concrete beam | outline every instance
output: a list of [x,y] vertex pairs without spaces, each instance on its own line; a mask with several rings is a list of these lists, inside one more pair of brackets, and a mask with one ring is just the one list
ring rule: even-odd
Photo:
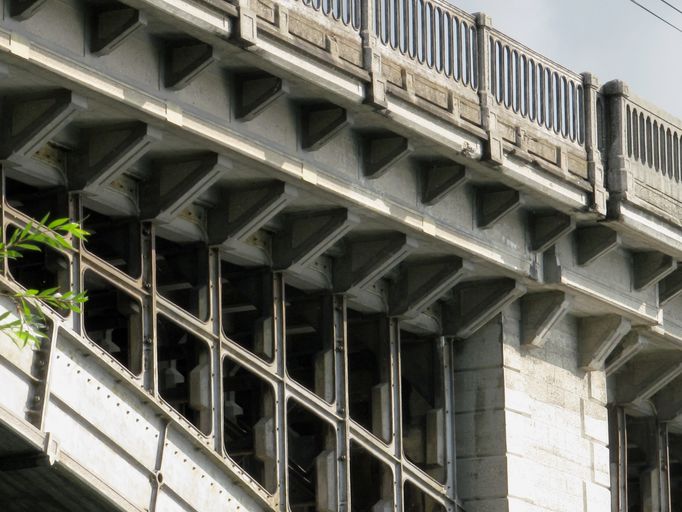
[[313,151],[318,150],[326,144],[337,134],[343,129],[351,124],[346,109],[330,103],[312,105],[301,105],[301,145],[304,150]]
[[539,348],[544,346],[547,335],[551,330],[568,312],[570,302],[565,293],[558,291],[550,291],[538,293],[527,294],[520,299],[521,314],[521,344],[530,348]]
[[200,153],[170,160],[163,160],[154,162],[151,177],[142,184],[140,194],[140,217],[144,220],[154,220],[162,222],[170,222],[206,190],[217,181],[224,172],[231,168],[231,162],[225,158],[215,153]]
[[108,184],[119,174],[125,171],[132,166],[150,149],[154,142],[160,139],[160,133],[143,122],[134,122],[90,129],[85,133],[82,150],[69,156],[67,170],[68,182],[70,190],[79,190],[88,191]]
[[398,162],[411,153],[413,149],[408,139],[402,136],[391,133],[367,135],[363,143],[363,171],[366,178],[373,179],[378,178],[384,174],[393,166]]
[[173,90],[179,90],[185,87],[201,73],[217,60],[212,46],[197,40],[192,39],[188,40],[167,42],[165,53],[164,68],[164,84],[166,88]]
[[389,316],[408,318],[413,317],[437,300],[463,278],[468,268],[464,261],[455,255],[411,261],[403,263],[401,269],[399,277],[392,285],[389,296]]
[[682,412],[682,377],[678,376],[674,379],[652,397],[652,401],[656,410],[658,421],[663,422],[671,421],[678,417]]
[[143,13],[137,10],[122,4],[110,4],[97,8],[93,14],[90,32],[90,50],[94,55],[99,56],[107,55],[119,46],[138,29],[146,25],[146,19]]
[[207,227],[209,244],[218,245],[229,239],[242,240],[256,232],[260,229],[279,213],[298,195],[295,188],[283,182],[276,181],[258,185],[240,188],[228,189],[221,192],[221,203],[208,211],[208,223]]
[[472,335],[498,314],[507,306],[526,293],[526,288],[515,280],[508,278],[501,278],[492,280],[467,282],[457,286],[453,291],[453,298],[444,305],[443,316],[444,330],[443,334],[461,339],[466,339]]
[[449,193],[464,184],[469,178],[469,174],[465,166],[451,161],[436,163],[430,163],[424,166],[421,175],[421,200],[424,205],[431,206],[436,204],[441,200]]
[[644,252],[635,252],[632,254],[633,272],[633,286],[635,290],[640,290],[645,289],[657,283],[670,274],[677,268],[677,262],[670,256],[657,251],[648,251]]
[[631,329],[630,321],[618,315],[604,315],[580,318],[578,323],[579,355],[579,367],[586,371],[603,370],[606,359],[616,347],[621,340]]
[[369,285],[376,281],[396,266],[409,255],[412,250],[417,247],[417,243],[402,233],[387,233],[376,235],[363,235],[349,240],[345,254],[334,260],[333,274],[334,292],[351,292]]
[[618,349],[610,355],[605,365],[604,369],[607,376],[612,375],[634,358],[646,347],[647,343],[646,339],[635,332],[631,332],[625,336]]
[[253,73],[248,73],[240,74],[235,76],[235,115],[237,119],[244,121],[249,121],[253,119],[265,110],[276,100],[288,92],[288,88],[285,82],[280,78],[261,71]]
[[678,268],[660,281],[658,289],[659,293],[659,306],[663,307],[664,306],[682,293],[682,268]]
[[492,227],[495,223],[509,213],[517,209],[521,206],[521,199],[518,191],[504,186],[498,186],[490,187],[486,186],[477,188],[476,193],[476,214],[477,224],[479,228],[484,229]]
[[87,105],[85,99],[65,89],[15,96],[6,98],[3,106],[0,148],[0,159],[9,159],[13,157],[30,157],[42,147],[71,121],[79,111],[85,109]]
[[572,216],[556,211],[549,212],[537,212],[530,215],[530,228],[531,250],[539,252],[543,252],[557,242],[560,238],[569,233],[575,228],[575,221]]
[[587,265],[616,248],[620,242],[620,235],[616,232],[603,225],[595,225],[577,228],[575,235],[578,265]]
[[9,0],[9,16],[17,20],[23,21],[31,17],[45,4],[46,0]]
[[285,270],[295,266],[304,267],[327,250],[350,230],[359,220],[342,207],[329,210],[293,213],[286,216],[283,224],[285,228],[274,236],[272,250],[273,268],[277,270]]

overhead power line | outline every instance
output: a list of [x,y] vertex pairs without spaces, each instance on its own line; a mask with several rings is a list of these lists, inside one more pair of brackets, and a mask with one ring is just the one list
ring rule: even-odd
[[[682,33],[682,28],[681,28],[667,20],[658,14],[640,3],[636,0],[629,0],[629,1],[647,12],[669,26],[674,29],[681,33]],[[670,5],[666,0],[660,0],[669,5]],[[674,9],[678,9],[677,8],[671,5]]]
[[659,0],[663,3],[677,12],[681,14],[682,14],[682,10],[676,6],[670,3],[669,1],[665,0]]

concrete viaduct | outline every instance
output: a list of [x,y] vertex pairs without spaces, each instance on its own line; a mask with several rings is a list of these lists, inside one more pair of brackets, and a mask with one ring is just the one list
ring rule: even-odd
[[72,251],[47,250],[5,264],[0,279],[4,291],[53,286],[88,292],[89,300],[78,315],[49,310],[49,340],[33,351],[0,342],[0,511],[365,512],[672,512],[682,510],[682,271],[682,122],[636,96],[624,83],[572,72],[499,32],[486,15],[471,15],[434,0],[3,0],[0,24],[0,149],[3,235],[47,213],[79,220],[92,235]]

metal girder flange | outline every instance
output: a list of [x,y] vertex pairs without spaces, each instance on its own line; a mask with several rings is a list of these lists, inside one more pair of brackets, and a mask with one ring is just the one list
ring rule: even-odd
[[468,338],[498,314],[507,306],[526,293],[526,288],[511,277],[481,281],[472,281],[458,285],[453,291],[453,298],[445,304],[443,313],[444,335],[464,339]]
[[152,165],[153,170],[150,178],[142,184],[140,195],[140,215],[142,219],[170,222],[187,206],[200,196],[203,192],[217,181],[224,172],[231,168],[231,162],[225,158],[215,153],[208,152],[165,160],[155,161]]

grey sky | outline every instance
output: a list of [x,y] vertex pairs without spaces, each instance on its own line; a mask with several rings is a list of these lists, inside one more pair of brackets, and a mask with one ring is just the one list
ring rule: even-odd
[[[598,76],[602,84],[615,78],[627,81],[634,93],[682,119],[682,34],[662,23],[627,0],[450,0],[452,4],[468,12],[484,12],[491,16],[495,27],[555,61],[576,72],[590,71]],[[669,20],[682,28],[682,15],[676,13],[659,0],[637,0],[642,4],[660,13]],[[682,0],[667,0],[679,7],[682,11]]]

